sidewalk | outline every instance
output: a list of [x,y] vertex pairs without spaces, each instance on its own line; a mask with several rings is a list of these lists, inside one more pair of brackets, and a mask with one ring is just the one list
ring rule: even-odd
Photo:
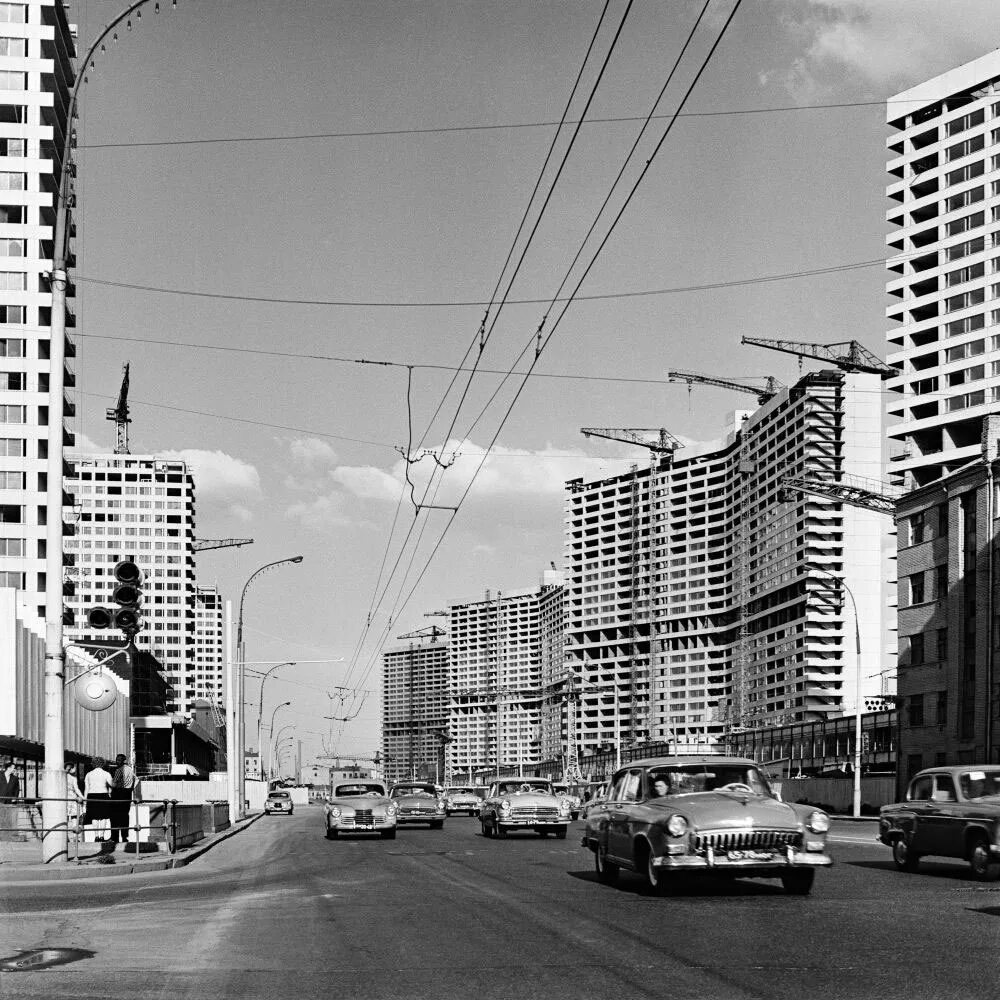
[[120,844],[112,854],[97,844],[80,844],[80,864],[76,861],[74,844],[70,844],[70,861],[48,864],[40,864],[41,844],[39,840],[24,842],[0,842],[0,884],[101,877],[110,877],[153,872],[183,867],[195,860],[217,844],[243,831],[259,819],[264,813],[257,813],[237,822],[227,830],[210,835],[188,847],[180,848],[172,855],[167,853],[165,845],[161,843],[159,852],[139,853],[123,850]]

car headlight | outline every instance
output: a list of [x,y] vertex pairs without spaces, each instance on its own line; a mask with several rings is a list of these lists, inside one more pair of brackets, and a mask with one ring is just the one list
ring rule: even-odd
[[336,806],[332,806],[329,810],[329,815],[334,818],[338,818],[341,816],[341,812],[340,808]]
[[394,802],[387,804],[386,811],[387,816],[391,816],[395,815],[398,811],[398,805]]
[[438,800],[436,808],[438,812],[444,812],[446,808],[445,804],[442,800]]
[[499,807],[500,811],[505,812],[509,811],[511,807],[510,800],[505,799],[500,802]]
[[669,817],[666,824],[668,833],[672,836],[677,837],[683,836],[688,830],[688,823],[685,817],[679,814],[675,814]]
[[824,833],[828,831],[830,826],[830,821],[829,817],[826,813],[817,810],[812,812],[808,818],[807,822],[807,826],[810,831],[816,833]]
[[558,804],[558,809],[561,814],[568,814],[571,810],[571,805],[568,801],[564,800],[560,800]]

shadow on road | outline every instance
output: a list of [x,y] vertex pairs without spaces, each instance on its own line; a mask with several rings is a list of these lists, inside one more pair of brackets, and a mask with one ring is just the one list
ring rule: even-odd
[[971,878],[969,866],[963,862],[931,861],[922,859],[917,871],[913,873],[901,872],[896,869],[892,861],[840,861],[844,866],[870,870],[892,872],[901,878],[916,875],[920,875],[938,879],[962,882],[974,882],[978,881]]
[[[780,884],[764,880],[734,879],[724,877],[701,876],[681,878],[671,895],[676,898],[719,897],[744,897],[784,895],[784,891]],[[642,877],[629,873],[622,873],[615,885],[604,886],[592,870],[566,872],[571,878],[596,884],[607,890],[635,896],[646,896],[651,895]]]

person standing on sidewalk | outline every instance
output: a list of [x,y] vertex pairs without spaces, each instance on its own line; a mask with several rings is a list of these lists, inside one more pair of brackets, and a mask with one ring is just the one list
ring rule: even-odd
[[18,809],[17,803],[21,794],[20,782],[13,759],[6,759],[3,764],[3,768],[0,772],[0,840],[18,840],[20,835],[17,831]]
[[128,763],[125,754],[118,754],[116,758],[116,766],[113,777],[111,792],[112,811],[111,820],[111,838],[114,843],[128,844],[129,814],[132,802],[137,798],[138,783],[135,771]]
[[104,840],[104,831],[110,818],[110,795],[112,784],[112,775],[104,768],[105,760],[99,757],[94,759],[94,768],[87,773],[84,780],[84,792],[86,799],[86,811],[84,817],[84,824],[93,824],[97,829],[96,840]]

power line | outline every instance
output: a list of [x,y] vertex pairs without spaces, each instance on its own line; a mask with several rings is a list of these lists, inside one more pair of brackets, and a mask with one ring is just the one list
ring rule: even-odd
[[[488,300],[383,300],[307,299],[211,292],[108,280],[76,275],[75,281],[108,287],[170,295],[265,304],[350,308],[453,308],[490,306]],[[576,296],[576,301],[594,301],[648,297],[722,289],[802,278],[882,266],[890,261],[904,260],[915,253],[826,266],[723,281],[631,291],[587,294]],[[549,298],[510,298],[506,300],[508,305],[541,305],[554,300]],[[553,301],[566,301],[565,297]]]
[[[311,133],[274,134],[255,136],[215,136],[184,139],[89,143],[77,145],[79,150],[92,150],[126,148],[150,148],[170,146],[191,146],[219,144],[306,141],[360,138],[374,138],[413,135],[425,135],[534,129],[559,126],[553,119],[527,122],[476,123],[461,125],[342,131]],[[677,117],[687,119],[747,116],[823,110],[842,110],[886,106],[897,102],[878,100],[835,102],[803,105],[691,112],[686,112]],[[641,122],[645,116],[608,116],[589,119],[582,124],[591,125]],[[568,120],[566,124],[578,124],[577,120]],[[670,117],[657,114],[654,119]]]

